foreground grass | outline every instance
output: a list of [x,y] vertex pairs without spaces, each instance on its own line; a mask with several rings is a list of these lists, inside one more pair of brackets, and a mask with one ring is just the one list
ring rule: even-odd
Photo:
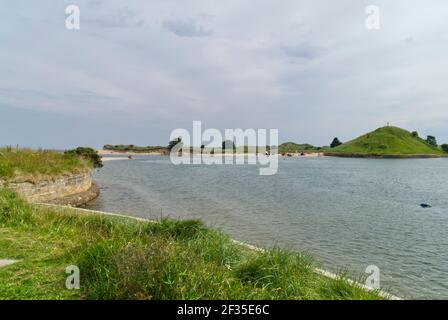
[[[278,249],[261,252],[253,251],[235,243],[221,232],[210,230],[198,221],[180,221],[164,220],[159,223],[143,222],[123,218],[81,213],[66,209],[37,207],[24,203],[13,193],[0,189],[0,259],[18,259],[18,263],[0,269],[0,299],[379,299],[378,295],[349,284],[345,278],[329,279],[316,273],[314,263],[309,256]],[[65,290],[65,268],[69,265],[79,265],[81,276],[81,290]]]
[[12,179],[18,177],[25,179],[32,180],[44,176],[53,176],[65,173],[82,172],[92,167],[90,162],[79,157],[50,151],[42,151],[40,152],[27,149],[16,149],[8,147],[6,148],[0,148],[0,179]]

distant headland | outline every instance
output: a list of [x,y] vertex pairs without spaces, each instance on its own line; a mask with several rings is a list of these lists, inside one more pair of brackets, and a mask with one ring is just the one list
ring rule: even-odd
[[169,148],[162,146],[138,146],[130,144],[131,145],[115,145],[105,144],[102,150],[98,150],[98,153],[102,155],[107,154],[141,154],[162,155],[169,155]]
[[[370,158],[423,158],[448,157],[448,144],[443,144],[439,146],[434,136],[429,136],[425,139],[421,138],[416,131],[411,132],[401,128],[387,125],[347,142],[343,143],[335,137],[329,146],[316,146],[306,143],[285,142],[279,145],[277,150],[278,154],[285,156],[299,155],[300,156],[323,156]],[[99,154],[104,155],[119,154],[134,155],[169,155],[171,147],[182,140],[177,141],[171,141],[168,146],[150,146],[122,145],[104,145],[102,150],[98,150]],[[218,155],[224,153],[226,149],[233,149],[233,153],[240,154],[256,154],[261,152],[256,146],[235,146],[232,141],[224,141],[221,148],[209,148],[204,146],[198,147],[184,147],[183,152],[193,154],[205,154]],[[266,146],[266,150],[271,151],[272,146]]]

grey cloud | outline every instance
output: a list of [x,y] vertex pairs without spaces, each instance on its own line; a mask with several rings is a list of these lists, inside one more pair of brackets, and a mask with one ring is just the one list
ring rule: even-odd
[[299,46],[287,46],[283,47],[283,52],[288,56],[295,58],[310,59],[314,59],[321,55],[322,51],[321,49],[307,45],[303,45]]
[[[445,89],[448,78],[446,63],[447,42],[446,5],[442,0],[431,0],[430,10],[416,0],[377,1],[384,17],[381,30],[372,32],[365,29],[365,6],[363,1],[341,0],[336,4],[326,0],[284,1],[280,4],[265,0],[204,1],[128,0],[125,7],[119,0],[76,0],[81,8],[81,31],[69,32],[64,27],[64,5],[55,6],[54,1],[44,0],[30,4],[25,0],[16,0],[7,7],[14,13],[0,18],[0,30],[5,30],[5,38],[0,45],[0,107],[22,108],[20,120],[29,121],[18,129],[5,119],[5,111],[0,112],[0,144],[14,143],[14,135],[27,134],[26,143],[40,145],[34,129],[32,112],[53,114],[57,116],[84,116],[99,123],[117,122],[130,143],[165,144],[171,128],[191,128],[191,120],[202,120],[205,127],[226,128],[279,128],[281,140],[306,141],[315,144],[327,144],[336,133],[343,140],[383,124],[387,121],[424,133],[435,133],[439,141],[448,141],[448,130],[438,120],[447,118],[448,97]],[[115,131],[96,128],[90,135],[78,129],[73,140],[93,144],[120,140]],[[43,126],[51,127],[52,123],[45,115],[39,118]],[[51,146],[55,138],[49,134],[44,141]],[[200,39],[200,41],[178,41],[183,39]],[[12,109],[10,120],[18,115]],[[64,145],[66,136],[61,136],[60,144]],[[1,134],[11,132],[7,139]],[[18,19],[19,14],[28,19]]]
[[203,25],[199,21],[192,19],[184,20],[174,19],[170,19],[163,22],[163,26],[166,30],[171,32],[181,37],[203,37],[210,36],[213,32],[209,30]]

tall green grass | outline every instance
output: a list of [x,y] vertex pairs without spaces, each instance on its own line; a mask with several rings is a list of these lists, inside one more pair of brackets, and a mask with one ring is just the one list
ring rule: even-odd
[[[21,259],[19,263],[0,270],[0,299],[41,299],[241,299],[379,299],[377,292],[368,292],[350,283],[342,276],[337,279],[330,279],[315,272],[317,264],[310,256],[277,248],[260,252],[251,250],[244,246],[235,243],[224,233],[206,227],[199,221],[177,221],[164,219],[158,222],[143,222],[130,219],[85,213],[68,209],[38,207],[25,203],[9,191],[0,189],[0,257]],[[81,289],[78,293],[64,289],[65,267],[72,264],[79,266],[81,274]]]
[[91,163],[88,161],[72,155],[64,154],[52,151],[36,151],[29,149],[16,149],[9,147],[4,148],[0,148],[0,179],[10,179],[18,177],[26,179],[30,179],[42,176],[52,176],[69,172],[82,172],[92,167]]

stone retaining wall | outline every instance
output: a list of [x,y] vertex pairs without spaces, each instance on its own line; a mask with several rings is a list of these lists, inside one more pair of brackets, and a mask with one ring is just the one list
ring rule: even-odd
[[63,198],[88,191],[92,185],[92,173],[90,170],[89,172],[65,175],[51,179],[45,179],[35,183],[29,182],[15,182],[13,181],[9,182],[0,179],[0,186],[14,191],[26,200],[30,202],[50,202],[56,199]]

